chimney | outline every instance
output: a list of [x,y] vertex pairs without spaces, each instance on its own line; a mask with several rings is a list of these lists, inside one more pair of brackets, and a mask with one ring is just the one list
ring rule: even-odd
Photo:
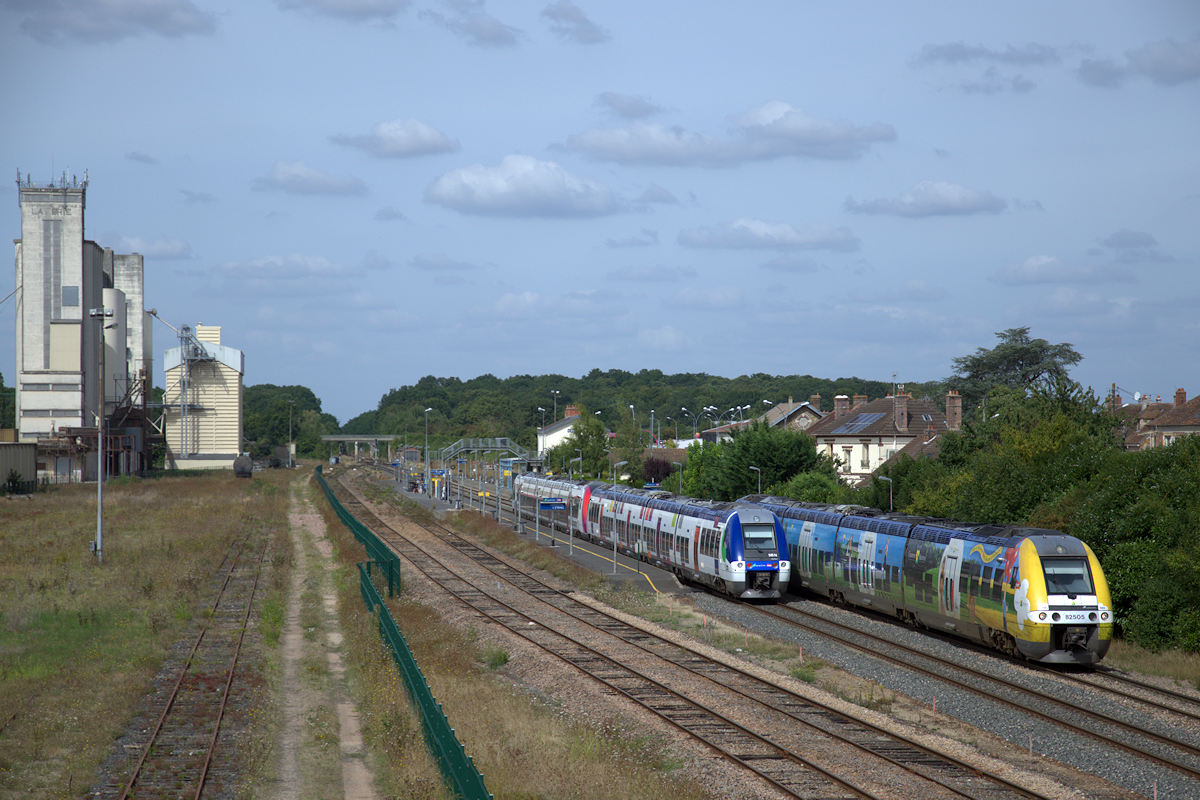
[[1123,407],[1123,400],[1121,394],[1112,394],[1110,405],[1110,410],[1114,413],[1118,412]]
[[1180,407],[1186,403],[1186,392],[1184,388],[1177,388],[1175,395],[1175,407]]
[[569,404],[565,406],[564,415],[564,419],[579,416],[579,412],[577,404]]
[[961,429],[962,415],[962,398],[957,391],[951,389],[946,396],[945,409],[945,413],[948,431],[958,431]]
[[820,412],[821,395],[819,393],[817,394],[810,395],[808,402],[813,409]]
[[903,433],[908,431],[908,402],[910,398],[909,394],[899,393],[894,398],[894,422],[896,430]]
[[853,403],[852,408],[856,408],[866,403],[868,398],[864,395],[856,394],[853,398]]
[[837,395],[834,399],[834,418],[836,419],[846,415],[849,411],[850,407],[850,400],[848,396],[844,395]]

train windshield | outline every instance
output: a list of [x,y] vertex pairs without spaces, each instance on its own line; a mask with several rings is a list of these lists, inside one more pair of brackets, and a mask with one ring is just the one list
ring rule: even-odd
[[1085,558],[1052,558],[1054,559],[1043,559],[1048,594],[1057,594],[1086,595],[1095,594],[1089,568]]
[[742,529],[745,546],[745,558],[749,560],[767,558],[772,559],[779,558],[774,525],[769,523],[765,524],[743,523]]

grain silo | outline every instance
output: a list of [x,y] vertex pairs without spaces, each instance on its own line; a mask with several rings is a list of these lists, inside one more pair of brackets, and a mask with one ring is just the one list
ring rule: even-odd
[[230,468],[242,449],[242,407],[244,356],[240,350],[221,344],[221,327],[198,324],[194,331],[186,325],[179,332],[179,346],[167,350],[164,357],[165,383],[163,432],[167,439],[167,468]]

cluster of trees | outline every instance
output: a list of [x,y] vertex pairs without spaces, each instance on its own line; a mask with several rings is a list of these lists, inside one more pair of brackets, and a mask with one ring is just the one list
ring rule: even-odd
[[[536,445],[536,429],[562,418],[568,404],[587,410],[586,416],[598,416],[602,425],[619,434],[628,423],[633,441],[634,422],[646,438],[652,409],[656,411],[656,428],[666,440],[693,436],[693,414],[701,414],[705,405],[722,409],[751,405],[744,417],[758,416],[768,407],[762,402],[779,403],[791,396],[798,401],[820,393],[827,409],[836,394],[866,394],[876,398],[892,390],[890,384],[856,378],[822,379],[807,375],[773,376],[760,373],[731,379],[700,373],[665,374],[659,370],[624,371],[595,369],[583,377],[521,375],[502,380],[490,374],[464,381],[457,378],[422,377],[416,384],[391,390],[381,398],[376,409],[356,416],[341,426],[344,433],[410,434],[410,441],[423,440],[427,407],[431,409],[428,418],[431,445],[440,446],[462,437],[508,437],[532,450]],[[694,427],[701,429],[716,425],[711,418],[699,418]]]
[[309,388],[301,386],[277,386],[270,383],[245,387],[243,394],[243,433],[247,448],[254,458],[271,457],[277,447],[286,447],[290,440],[296,442],[297,456],[322,458],[328,455],[328,449],[320,439],[322,435],[335,434],[340,430],[335,417],[322,412],[320,401]]
[[15,427],[15,387],[5,387],[2,373],[0,373],[0,428],[11,428]]

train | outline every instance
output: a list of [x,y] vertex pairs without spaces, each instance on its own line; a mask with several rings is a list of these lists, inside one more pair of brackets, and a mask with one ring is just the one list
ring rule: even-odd
[[1047,664],[1093,666],[1105,656],[1113,638],[1114,622],[1110,591],[1097,557],[1084,542],[1055,530],[1021,526],[969,523],[889,512],[861,506],[808,503],[767,495],[748,495],[732,502],[714,502],[616,484],[524,474],[516,478],[514,495],[526,518],[533,516],[529,503],[560,496],[567,505],[567,523],[573,535],[616,548],[674,573],[683,580],[705,585],[738,599],[773,599],[810,592],[847,604],[891,615],[915,627],[939,631],[988,645],[1015,657]]
[[791,565],[791,593],[808,590],[841,602],[889,614],[914,625],[977,641],[1021,658],[1049,664],[1093,665],[1105,656],[1111,643],[1114,623],[1109,590],[1100,563],[1086,543],[1055,530],[1009,525],[973,524],[880,511],[874,508],[807,503],[772,496],[748,495],[738,503],[772,510],[783,524]]
[[532,519],[539,504],[551,498],[564,500],[570,534],[610,547],[674,573],[683,580],[708,586],[719,592],[743,600],[772,600],[780,598],[791,581],[790,565],[786,557],[786,543],[782,522],[769,508],[737,502],[706,501],[649,489],[637,489],[605,482],[554,478],[527,472],[514,479],[514,500],[519,518]]

